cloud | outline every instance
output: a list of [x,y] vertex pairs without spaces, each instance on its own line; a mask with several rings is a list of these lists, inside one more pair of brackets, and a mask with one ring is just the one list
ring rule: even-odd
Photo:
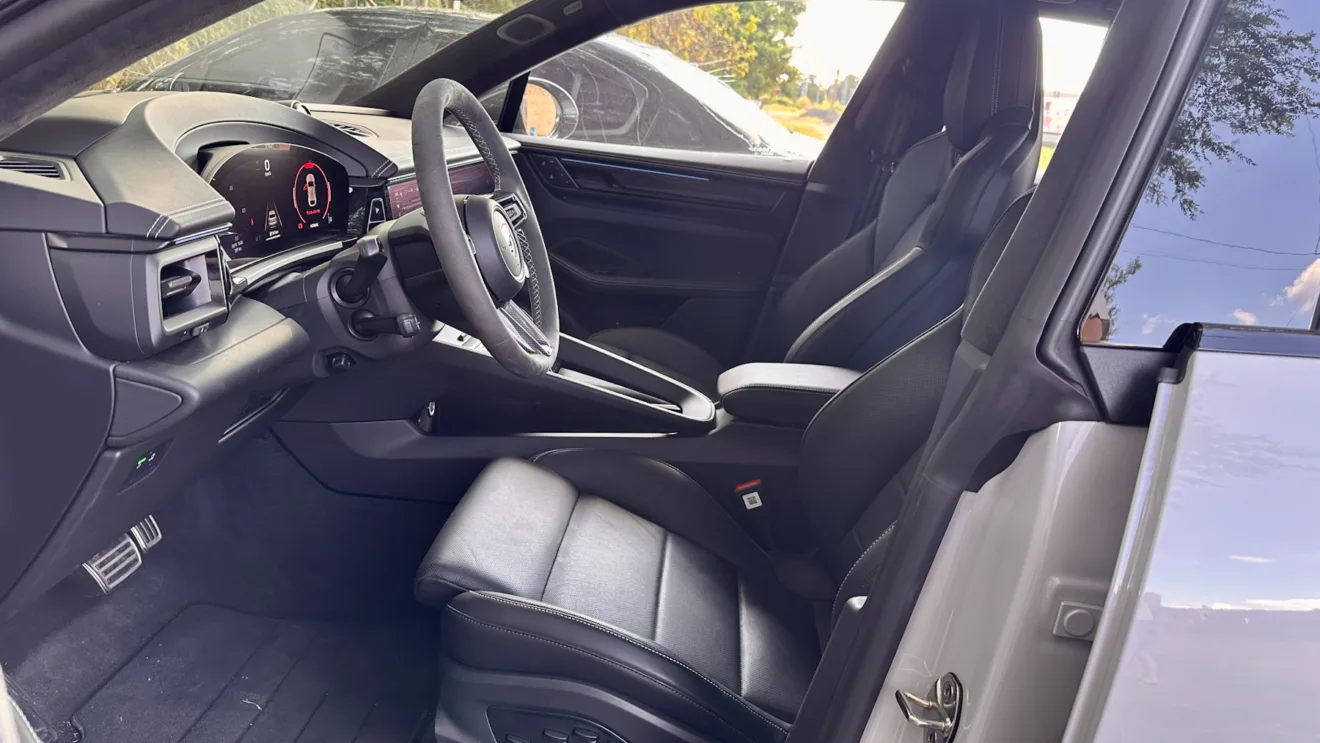
[[1148,335],[1152,333],[1162,324],[1170,322],[1170,320],[1161,315],[1147,315],[1143,313],[1143,323],[1141,331],[1142,335]]
[[1228,559],[1250,564],[1270,564],[1276,562],[1276,560],[1272,558],[1254,556],[1234,555],[1230,555]]
[[1293,598],[1289,599],[1250,599],[1245,602],[1249,608],[1283,611],[1309,611],[1320,610],[1320,598]]
[[1233,310],[1230,314],[1239,324],[1246,325],[1256,325],[1258,319],[1255,313],[1240,308]]
[[1315,307],[1317,297],[1320,293],[1320,258],[1307,265],[1291,284],[1283,289],[1283,293],[1277,298],[1278,302],[1287,301],[1300,306],[1301,310],[1309,310]]

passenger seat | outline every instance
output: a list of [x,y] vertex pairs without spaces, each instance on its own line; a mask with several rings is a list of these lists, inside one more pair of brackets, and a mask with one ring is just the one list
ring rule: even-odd
[[[886,185],[877,219],[801,273],[763,317],[757,360],[820,364],[864,370],[892,353],[959,306],[973,259],[998,216],[1033,185],[1040,153],[1040,31],[1033,2],[990,0],[984,10],[969,17],[952,64],[944,96],[944,130],[914,145],[904,154]],[[603,330],[590,338],[593,343],[687,384],[713,397],[724,365],[696,344],[663,329],[626,327]]]

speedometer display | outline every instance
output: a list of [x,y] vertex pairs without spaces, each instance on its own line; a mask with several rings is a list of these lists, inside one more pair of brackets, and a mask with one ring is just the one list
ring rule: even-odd
[[225,247],[231,259],[240,260],[265,257],[311,242],[346,235],[348,230],[349,183],[345,168],[328,155],[300,146],[285,143],[220,148],[212,151],[212,157],[203,173],[214,189],[234,206],[235,219]]

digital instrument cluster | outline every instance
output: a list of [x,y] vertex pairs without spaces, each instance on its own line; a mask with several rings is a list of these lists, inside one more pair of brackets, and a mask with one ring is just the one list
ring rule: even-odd
[[224,240],[224,247],[231,260],[240,261],[267,257],[304,244],[349,235],[349,205],[351,189],[346,169],[333,158],[309,148],[290,144],[262,144],[218,148],[210,151],[211,157],[202,173],[214,189],[234,206],[235,216],[231,230]]

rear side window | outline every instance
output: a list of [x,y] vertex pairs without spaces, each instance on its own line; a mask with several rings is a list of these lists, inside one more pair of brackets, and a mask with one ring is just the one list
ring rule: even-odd
[[1312,0],[1229,0],[1164,150],[1148,182],[1104,282],[1079,328],[1083,342],[1144,346],[1161,346],[1176,326],[1187,321],[1303,329],[1312,327],[1320,284],[1320,120],[1320,54],[1315,33],[1320,27],[1320,4]]

